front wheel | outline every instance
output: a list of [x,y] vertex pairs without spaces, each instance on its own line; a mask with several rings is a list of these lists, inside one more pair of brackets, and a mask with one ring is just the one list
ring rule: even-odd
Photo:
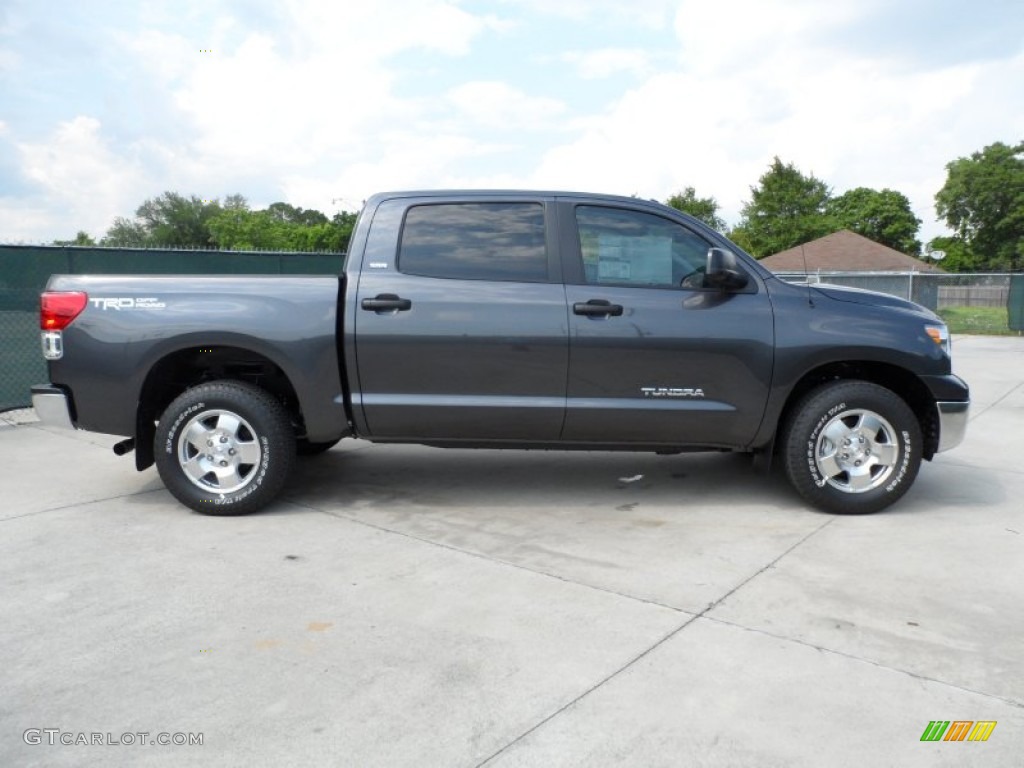
[[294,433],[289,415],[280,403],[258,387],[235,381],[218,381],[200,385],[181,394],[163,412],[156,430],[154,452],[158,472],[171,494],[183,504],[203,514],[226,516],[247,514],[265,506],[280,492],[295,462]]
[[791,484],[802,497],[819,508],[839,514],[865,514],[880,511],[895,502],[910,488],[920,468],[922,443],[920,426],[914,414],[904,401],[892,391],[866,381],[847,380],[827,383],[809,392],[794,408],[784,434],[785,467]]

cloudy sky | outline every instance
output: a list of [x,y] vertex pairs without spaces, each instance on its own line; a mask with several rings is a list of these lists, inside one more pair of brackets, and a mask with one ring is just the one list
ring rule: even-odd
[[328,212],[356,209],[371,192],[397,188],[522,187],[601,191],[662,199],[688,185],[717,199],[730,225],[775,154],[828,182],[837,194],[857,186],[896,188],[912,199],[925,239],[945,231],[935,220],[933,194],[943,185],[946,163],[995,141],[1024,140],[1024,15],[1020,0],[369,0],[347,3],[331,0],[46,0],[0,0],[0,242],[44,242],[73,236],[79,228],[100,237],[117,215],[130,215],[143,200],[169,189],[210,199],[241,192],[257,208],[279,200]]

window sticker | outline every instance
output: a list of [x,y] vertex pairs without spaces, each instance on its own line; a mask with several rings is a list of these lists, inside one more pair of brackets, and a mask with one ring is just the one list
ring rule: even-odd
[[663,284],[667,285],[672,283],[672,238],[653,236],[629,236],[601,233],[598,237],[598,279],[602,281],[635,283],[640,284]]

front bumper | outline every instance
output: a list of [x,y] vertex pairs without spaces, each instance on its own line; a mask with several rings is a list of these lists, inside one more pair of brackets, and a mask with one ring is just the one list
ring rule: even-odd
[[62,389],[48,385],[36,385],[31,388],[32,398],[32,405],[37,415],[44,425],[67,429],[75,429],[67,395]]
[[970,401],[938,401],[936,405],[939,424],[939,442],[936,452],[939,453],[954,448],[962,442],[965,436],[968,421]]

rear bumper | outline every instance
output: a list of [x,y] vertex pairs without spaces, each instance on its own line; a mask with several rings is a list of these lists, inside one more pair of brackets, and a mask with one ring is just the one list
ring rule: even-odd
[[938,401],[936,405],[939,423],[939,442],[936,453],[943,452],[955,447],[961,443],[965,436],[968,421],[970,401]]
[[67,429],[75,429],[71,414],[69,402],[67,395],[62,389],[49,385],[36,385],[31,388],[32,398],[32,405],[37,415],[44,425]]

